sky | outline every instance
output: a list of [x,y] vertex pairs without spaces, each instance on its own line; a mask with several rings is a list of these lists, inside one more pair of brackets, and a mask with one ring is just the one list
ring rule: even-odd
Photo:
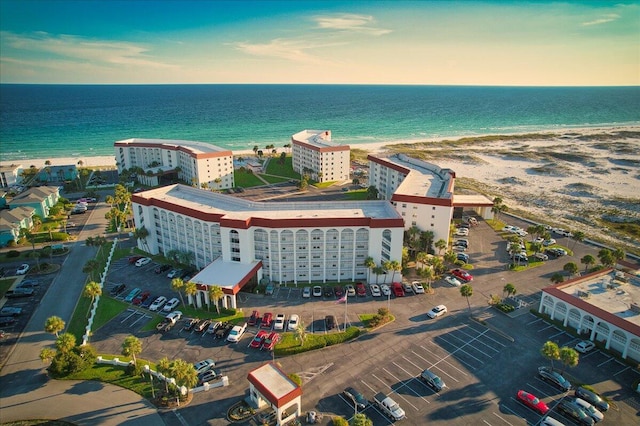
[[238,1],[0,0],[0,83],[57,84],[229,84],[383,84],[537,86],[636,86],[640,84],[640,1],[449,1]]

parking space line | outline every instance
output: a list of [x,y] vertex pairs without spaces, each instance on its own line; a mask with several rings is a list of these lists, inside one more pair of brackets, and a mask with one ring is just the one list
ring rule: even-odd
[[[492,414],[509,425],[513,426],[512,424],[501,416],[497,414],[494,412],[492,412]],[[518,415],[511,410],[507,408],[509,407],[504,406],[507,410],[512,412],[514,415]]]
[[362,383],[372,391],[375,393],[377,393],[377,391],[372,387],[368,384],[362,380],[361,379],[361,383]]
[[411,364],[415,367],[419,369],[418,370],[422,371],[421,367],[412,362],[413,361],[407,358],[407,357],[403,355],[402,358],[407,362]]
[[548,325],[548,326],[541,329],[536,332],[541,332],[551,328],[555,328],[556,327],[552,325]]
[[[496,352],[494,353],[499,353],[499,350],[496,349],[492,347],[480,340],[478,340],[477,343],[481,344],[494,351]],[[493,356],[490,354],[488,354],[481,350],[475,346],[473,346],[474,348],[475,349],[491,358]],[[466,341],[463,339],[458,338],[460,337],[455,336],[453,337],[455,337],[462,341]],[[462,333],[467,335],[467,336],[471,337],[472,335],[462,332]]]
[[128,316],[121,321],[122,324],[134,315],[138,312],[132,309],[127,309],[128,312],[131,312]]
[[[409,390],[424,401],[428,403],[430,403],[431,402],[421,396],[405,383],[405,385]],[[395,365],[404,371],[408,374],[411,374],[405,370],[399,365],[394,362]],[[415,376],[410,376],[412,377],[408,380],[410,381],[417,380]],[[390,373],[389,373],[389,374],[393,375]]]
[[145,318],[147,318],[151,319],[151,316],[146,315],[144,312],[138,312],[140,315],[140,317],[133,322],[133,323],[129,325],[129,327],[133,327],[136,323]]
[[491,424],[484,419],[483,418],[483,422],[488,425],[491,426],[493,426]]
[[623,372],[624,372],[630,368],[630,367],[627,366],[626,368],[612,375],[615,376]]
[[552,340],[554,338],[562,335],[566,333],[563,331],[560,332],[555,334],[548,337],[549,340]]
[[557,388],[547,382],[536,376],[537,377],[535,377],[537,381],[554,390],[557,393],[553,394],[549,393],[542,390],[537,387],[532,385],[531,383],[527,383],[527,385],[531,387],[540,393],[540,395],[544,395],[548,397],[552,397],[552,396],[557,394],[558,390]]
[[[458,351],[458,350],[466,354],[479,362],[479,363],[484,364],[484,361],[474,356],[462,348],[467,345],[465,345],[458,347],[454,352]],[[454,346],[458,346],[451,342],[450,342],[446,342]],[[471,347],[475,349],[475,347],[471,346]],[[492,358],[486,354],[489,358]],[[445,340],[446,341],[447,340],[443,338],[443,340]],[[457,338],[460,340],[463,340],[461,339]],[[439,337],[442,338],[442,336]]]
[[[484,336],[485,338],[490,340],[498,345],[502,347],[506,347],[506,344],[502,343],[491,336],[491,335],[488,334]],[[467,328],[471,329],[472,330],[477,333],[478,333],[487,328],[476,329],[473,324],[470,324]]]
[[[456,367],[456,366],[449,362],[445,360],[444,362],[462,374],[462,375],[467,376],[466,372]],[[412,351],[415,355],[426,361],[430,363],[430,368],[434,367],[437,368],[436,364],[422,357],[418,354],[416,352]],[[419,346],[423,349],[428,352],[428,349],[423,346]],[[470,367],[473,367],[468,364],[462,361],[460,361],[464,364]],[[443,372],[445,370],[439,369]],[[442,361],[445,358],[441,358]]]
[[[416,392],[404,383],[397,389],[394,389],[376,376],[372,374],[373,378],[374,377],[386,385],[391,390],[391,394],[395,394],[399,397],[403,399],[406,403],[410,405],[417,411],[419,411],[419,409],[408,400],[401,394],[397,390],[405,387],[412,392],[417,396],[419,396]],[[384,371],[394,377],[396,380],[401,381],[400,379],[396,377],[387,370],[383,368]],[[426,399],[422,398],[423,400],[428,402]]]
[[605,364],[613,360],[613,358],[608,358],[607,360],[597,365],[599,367],[600,367]]

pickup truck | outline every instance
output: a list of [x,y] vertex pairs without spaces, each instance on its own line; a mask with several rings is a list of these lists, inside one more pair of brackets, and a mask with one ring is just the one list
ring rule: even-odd
[[157,324],[156,329],[161,332],[165,331],[169,331],[172,327],[176,325],[178,321],[182,318],[182,311],[174,311],[167,315],[161,322]]
[[374,396],[373,402],[378,408],[390,418],[395,421],[401,420],[405,418],[405,412],[392,398],[381,392]]

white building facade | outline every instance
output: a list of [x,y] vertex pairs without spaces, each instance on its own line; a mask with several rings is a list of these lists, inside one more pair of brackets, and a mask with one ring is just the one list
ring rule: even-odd
[[138,242],[140,248],[154,254],[176,250],[193,253],[193,264],[201,269],[220,257],[223,261],[247,264],[261,263],[261,276],[275,283],[301,283],[367,280],[369,270],[364,264],[366,258],[371,257],[376,264],[394,260],[401,263],[404,222],[393,206],[384,201],[334,202],[255,202],[201,190],[183,185],[174,185],[133,194],[132,203],[136,228],[144,227],[150,232],[146,240]]
[[314,180],[318,182],[328,182],[349,180],[350,176],[350,147],[347,145],[339,145],[331,141],[331,131],[308,130],[304,130],[291,136],[292,154],[292,162],[294,171],[302,175],[307,174]]
[[132,167],[139,167],[151,174],[162,174],[169,170],[177,169],[179,178],[197,187],[207,187],[213,189],[222,189],[234,187],[234,178],[233,155],[232,151],[202,142],[175,140],[147,139],[134,138],[120,141],[114,142],[116,160],[119,173]]
[[449,169],[443,169],[435,165],[400,154],[385,158],[381,158],[369,155],[369,186],[374,186],[378,192],[378,198],[390,201],[405,221],[405,229],[409,229],[415,226],[422,231],[433,231],[435,241],[442,239],[449,242],[450,227],[454,206],[453,194],[455,182],[455,173]]

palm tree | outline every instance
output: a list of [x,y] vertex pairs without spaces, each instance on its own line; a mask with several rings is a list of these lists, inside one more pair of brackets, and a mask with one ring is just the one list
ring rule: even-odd
[[181,290],[185,285],[184,281],[180,278],[178,277],[171,280],[171,286],[174,291],[178,292],[179,295],[183,305],[184,305],[184,301]]
[[170,374],[176,381],[178,385],[187,387],[189,389],[196,385],[198,381],[197,373],[192,363],[188,363],[181,359],[177,359],[172,362],[170,369]]
[[364,261],[364,267],[365,265],[368,269],[368,277],[367,282],[370,282],[370,277],[371,269],[375,267],[376,266],[375,262],[373,258],[369,256]]
[[374,186],[372,185],[367,188],[367,200],[374,200],[378,199],[379,192],[378,189]]
[[551,341],[547,341],[543,346],[540,351],[541,355],[549,360],[550,359],[552,371],[554,367],[553,362],[555,360],[560,360],[560,350],[558,346],[555,342]]
[[579,355],[575,349],[564,346],[559,351],[559,358],[563,365],[563,369],[562,369],[561,373],[562,375],[567,367],[574,367],[578,365],[579,359]]
[[[385,269],[381,266],[375,266],[372,270],[373,273],[376,274],[376,284],[378,284],[379,276],[385,273]],[[386,282],[386,279],[385,280]]]
[[74,335],[70,333],[62,333],[56,340],[56,347],[59,352],[65,354],[70,352],[76,345],[76,339]]
[[469,299],[473,294],[473,289],[471,285],[467,284],[460,286],[460,292],[461,296],[465,297],[467,301],[468,305],[469,312],[471,315],[471,311]]
[[[170,373],[171,363],[169,359],[165,356],[166,357],[161,358],[156,365],[157,372],[164,375],[164,376],[168,376]],[[164,379],[165,385],[165,390],[167,394],[168,392],[168,381]]]
[[301,320],[295,329],[294,332],[295,339],[299,341],[301,346],[305,345],[304,344],[304,341],[306,337],[306,329],[304,324]]
[[59,332],[65,329],[65,321],[61,318],[57,316],[52,316],[46,319],[44,329],[46,332],[54,334],[56,338],[59,337]]
[[626,258],[626,254],[623,249],[616,248],[612,253],[613,258],[617,261],[616,262],[624,260],[625,256]]
[[491,209],[491,210],[494,214],[495,212],[496,220],[499,220],[499,215],[503,212],[507,211],[508,207],[507,206],[503,204],[503,199],[499,197],[495,197],[493,200],[494,205]]
[[389,262],[389,270],[393,271],[392,278],[392,282],[393,282],[395,277],[395,273],[401,271],[402,269],[401,263],[396,260],[392,260],[394,261]]
[[542,249],[543,245],[539,242],[535,242],[535,241],[530,243],[530,249],[535,253],[539,253]]
[[435,273],[433,269],[430,267],[425,267],[427,268],[422,268],[418,270],[418,272],[419,276],[425,280],[427,284],[427,291],[431,292],[431,287],[432,281],[435,277]]
[[517,294],[516,293],[516,289],[514,285],[510,283],[507,283],[503,288],[503,294],[505,294],[508,296],[506,297]]
[[44,347],[41,351],[39,355],[39,356],[43,363],[49,362],[54,358],[56,354],[55,350],[49,347]]
[[137,228],[135,229],[134,233],[134,237],[135,237],[137,241],[141,241],[144,248],[145,247],[146,247],[146,251],[149,252],[149,248],[147,244],[147,240],[146,240],[149,235],[149,231],[145,228],[147,227],[141,226],[143,227]]
[[90,275],[91,280],[92,279],[94,278],[93,273],[98,269],[96,268],[100,267],[100,262],[95,259],[89,259],[85,264],[83,267],[82,272]]
[[208,286],[208,293],[210,302],[209,307],[212,301],[215,304],[216,308],[218,314],[220,314],[219,305],[219,301],[224,297],[224,293],[221,287],[216,285],[212,285]]
[[596,263],[596,260],[594,256],[590,254],[586,254],[588,255],[583,256],[580,260],[581,263],[585,264],[585,272],[586,272],[588,268]]
[[421,251],[422,252],[418,252],[415,257],[416,263],[422,266],[423,266],[426,264],[427,264],[429,257],[428,253]]
[[442,254],[442,250],[446,249],[447,245],[446,241],[443,239],[438,239],[434,244],[434,245],[438,250],[440,256]]
[[195,308],[196,304],[195,295],[196,295],[198,291],[196,283],[192,282],[193,281],[189,281],[184,284],[185,295],[186,294],[192,302],[192,304]]
[[432,254],[433,252],[433,248],[432,248],[434,236],[435,236],[433,231],[422,231],[420,234],[420,238],[421,248],[428,253]]
[[131,335],[126,338],[122,344],[122,349],[121,353],[125,356],[131,356],[135,365],[137,365],[136,355],[140,354],[142,351],[142,344],[140,340],[136,337]]
[[604,248],[599,251],[599,252],[597,256],[600,260],[602,264],[609,267],[614,265],[615,263],[615,259],[611,250]]
[[[390,271],[392,270],[391,265],[391,261],[389,260],[382,262],[381,266],[384,270],[385,274]],[[385,277],[385,283],[386,281],[386,275]]]
[[578,242],[582,242],[585,238],[585,233],[581,231],[576,231],[572,232],[572,237],[574,241],[573,245],[572,246],[572,251],[574,250],[576,245]]
[[83,292],[83,296],[91,298],[91,304],[89,305],[89,309],[87,313],[87,317],[88,317],[96,297],[100,296],[102,294],[102,290],[100,286],[97,282],[91,281],[85,285]]
[[353,418],[351,424],[353,426],[373,426],[373,421],[364,414],[362,413],[357,413]]
[[257,145],[254,145],[253,150],[254,153],[257,157],[258,153],[257,155],[259,148]]
[[574,275],[578,272],[579,269],[577,264],[574,262],[568,262],[563,266],[563,270],[568,273],[570,277]]
[[556,272],[550,277],[550,281],[555,284],[556,284],[560,283],[564,281],[564,277],[560,273]]
[[41,256],[41,253],[37,251],[33,251],[29,253],[28,257],[36,260],[36,270],[39,271],[40,269],[39,260]]

